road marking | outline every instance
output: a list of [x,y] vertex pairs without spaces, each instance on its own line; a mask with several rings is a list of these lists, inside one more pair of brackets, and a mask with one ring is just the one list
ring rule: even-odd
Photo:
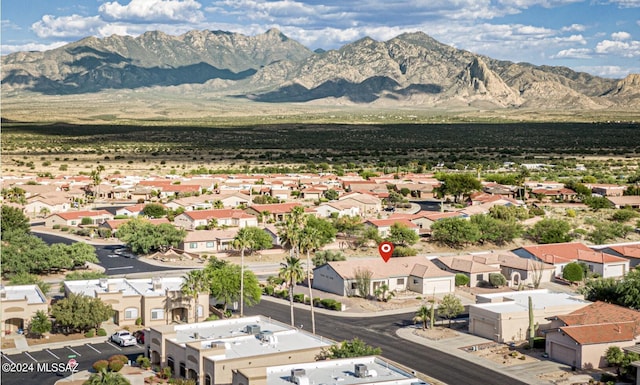
[[15,364],[7,355],[3,353],[2,356],[3,356],[5,360],[7,360],[10,364],[15,365]]
[[60,359],[60,357],[59,357],[52,352],[48,349],[45,349],[45,351],[46,351],[50,354],[57,359]]
[[118,258],[121,256],[114,254],[110,254],[106,257],[111,258]]
[[27,352],[25,350],[24,354],[25,354],[35,362],[38,362],[36,359]]
[[70,347],[68,346],[66,348],[68,349],[72,352],[78,356],[82,356],[82,355]]
[[123,350],[114,343],[115,342],[110,341],[110,345],[111,345],[117,349],[117,350],[121,351]]
[[119,267],[109,268],[106,270],[116,270],[127,269],[131,269],[135,267],[131,266],[122,266],[124,267]]
[[98,353],[102,353],[101,352],[91,345],[87,343],[86,345],[85,343],[85,345],[93,350]]

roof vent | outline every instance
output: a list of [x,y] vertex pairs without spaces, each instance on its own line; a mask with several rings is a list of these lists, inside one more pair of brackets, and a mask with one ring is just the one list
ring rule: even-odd
[[291,372],[290,381],[298,385],[309,385],[309,380],[304,369],[292,369]]
[[363,364],[355,364],[354,372],[356,377],[361,378],[368,377],[369,375],[369,373],[367,365]]
[[161,278],[159,277],[153,277],[152,280],[152,287],[154,291],[161,290],[162,286]]
[[108,279],[106,278],[100,278],[99,281],[99,286],[106,289],[108,286]]
[[247,334],[258,335],[256,334],[261,334],[260,325],[254,324],[250,325],[248,325],[245,327],[245,331]]

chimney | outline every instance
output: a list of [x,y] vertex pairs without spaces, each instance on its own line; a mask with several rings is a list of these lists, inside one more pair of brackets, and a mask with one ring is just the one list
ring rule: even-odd
[[155,291],[161,290],[162,286],[161,278],[159,277],[153,277],[152,280],[152,289]]

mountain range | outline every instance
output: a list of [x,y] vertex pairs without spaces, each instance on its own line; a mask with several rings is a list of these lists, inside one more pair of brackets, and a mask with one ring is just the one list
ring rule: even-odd
[[271,103],[298,102],[347,105],[352,104],[376,104],[387,106],[443,107],[530,108],[567,110],[576,109],[640,108],[640,74],[632,74],[623,79],[609,79],[571,70],[565,67],[541,66],[497,60],[443,44],[423,33],[406,33],[384,42],[364,38],[334,50],[314,52],[274,28],[265,33],[253,36],[221,31],[191,31],[177,37],[156,31],[135,37],[114,35],[103,39],[89,37],[53,50],[41,52],[17,52],[2,57],[2,92],[4,98],[30,91],[47,95],[85,94],[110,89],[131,89],[174,86],[173,92],[212,92],[220,95]]

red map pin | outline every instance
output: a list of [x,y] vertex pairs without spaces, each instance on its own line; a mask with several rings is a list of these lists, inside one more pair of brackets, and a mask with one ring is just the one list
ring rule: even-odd
[[386,241],[379,244],[379,253],[385,262],[388,262],[392,255],[394,250],[394,244],[390,242]]

